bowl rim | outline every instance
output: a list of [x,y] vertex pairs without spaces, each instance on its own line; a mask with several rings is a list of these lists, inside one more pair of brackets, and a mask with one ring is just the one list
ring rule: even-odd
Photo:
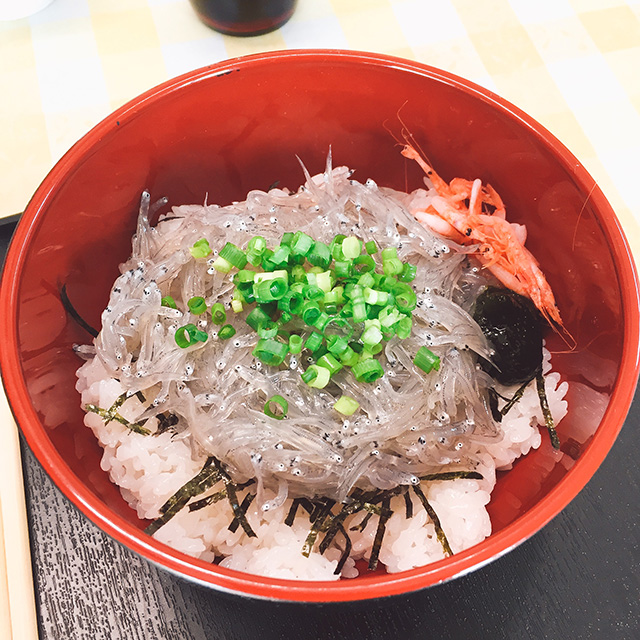
[[[640,302],[637,273],[631,251],[619,221],[603,193],[581,163],[553,134],[517,107],[493,92],[459,76],[419,62],[371,52],[334,49],[306,49],[267,52],[229,59],[182,74],[148,90],[113,112],[96,125],[68,150],[46,176],[30,200],[17,227],[7,253],[0,292],[0,303],[5,311],[0,316],[0,338],[4,346],[0,355],[0,371],[12,412],[29,447],[60,491],[101,530],[137,554],[178,576],[221,591],[270,600],[310,602],[335,602],[380,598],[418,590],[450,580],[482,567],[531,537],[561,511],[589,481],[613,445],[629,409],[636,386],[640,361]],[[22,373],[18,350],[18,332],[15,317],[24,256],[23,247],[27,246],[39,226],[43,212],[64,177],[97,141],[107,135],[122,122],[133,119],[150,105],[193,84],[221,76],[246,66],[268,65],[285,60],[316,60],[323,63],[340,62],[378,66],[416,74],[447,85],[479,99],[508,114],[526,128],[545,146],[552,149],[557,158],[585,190],[596,208],[607,213],[607,218],[597,220],[610,243],[621,292],[621,307],[625,319],[622,356],[616,385],[598,429],[576,463],[557,486],[528,512],[482,542],[449,558],[402,573],[358,577],[356,581],[315,582],[275,579],[232,570],[195,559],[155,540],[111,510],[80,482],[50,441],[31,404]]]

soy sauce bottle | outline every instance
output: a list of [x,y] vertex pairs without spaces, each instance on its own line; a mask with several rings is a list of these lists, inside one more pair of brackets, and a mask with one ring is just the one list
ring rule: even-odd
[[215,30],[224,34],[239,36],[254,36],[272,31],[283,25],[293,13],[298,0],[190,0],[191,4],[201,21]]

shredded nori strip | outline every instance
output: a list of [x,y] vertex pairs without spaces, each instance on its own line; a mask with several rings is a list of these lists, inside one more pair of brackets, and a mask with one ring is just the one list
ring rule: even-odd
[[441,545],[445,554],[449,556],[453,555],[452,551],[446,536],[443,530],[439,519],[435,511],[418,485],[413,485],[413,489],[420,500],[428,515],[432,521],[436,530],[437,538]]
[[413,517],[413,503],[410,496],[409,491],[404,491],[403,495],[405,502],[405,516],[407,520]]
[[[520,400],[524,393],[524,392],[533,379],[532,377],[521,385],[516,391],[511,399],[504,405],[500,411],[501,416],[505,416],[512,407]],[[536,377],[536,375],[533,376]]]
[[475,471],[453,471],[451,472],[444,472],[424,475],[420,477],[420,480],[427,481],[435,481],[440,480],[444,481],[458,479],[473,479],[482,480],[483,476],[479,473]]
[[225,488],[221,490],[208,496],[188,505],[188,508],[190,512],[198,510],[223,499],[227,496]]
[[170,497],[160,509],[162,515],[151,523],[145,530],[147,534],[152,535],[165,524],[183,508],[189,501],[193,497],[202,493],[221,480],[221,475],[219,470],[214,464],[215,458],[209,456],[200,472],[179,489],[174,495]]
[[86,411],[98,414],[105,422],[105,424],[113,420],[117,421],[136,433],[147,436],[151,434],[150,430],[146,429],[143,425],[146,420],[138,423],[131,423],[117,413],[111,415],[110,410],[106,410],[92,404],[87,404],[85,407]]
[[357,525],[352,526],[350,531],[354,531],[359,530],[361,533],[365,529],[371,517],[374,515],[373,512],[366,512],[365,516],[361,522]]
[[560,442],[556,431],[554,422],[548,403],[546,395],[544,378],[540,372],[536,378],[537,390],[541,408],[549,434],[553,448],[560,449]]
[[314,511],[311,515],[312,526],[303,546],[302,553],[305,557],[309,557],[317,537],[330,513],[335,501],[328,498],[322,498],[322,499],[314,503]]
[[393,513],[390,507],[390,497],[386,497],[383,501],[382,506],[382,511],[379,518],[378,526],[373,544],[369,561],[368,569],[373,571],[377,568],[380,550],[385,532],[387,522]]
[[352,543],[350,538],[347,532],[342,524],[338,526],[341,533],[342,533],[345,539],[345,547],[343,551],[336,567],[334,571],[334,575],[340,575],[345,564],[350,555],[352,547]]
[[301,503],[302,498],[295,498],[292,502],[291,506],[287,515],[284,522],[287,526],[291,527],[294,523],[298,508]]
[[63,284],[60,289],[60,298],[64,308],[75,321],[81,327],[90,334],[94,338],[98,336],[98,331],[86,322],[80,315],[74,307],[69,298],[67,293],[66,284]]
[[219,473],[226,487],[227,495],[228,500],[232,508],[235,517],[244,530],[248,537],[257,537],[257,534],[254,532],[246,518],[245,512],[244,512],[239,504],[236,491],[238,487],[233,481],[224,468],[223,464],[218,460],[214,458],[214,462]]
[[319,547],[320,554],[323,554],[337,533],[343,526],[344,520],[350,515],[362,510],[363,506],[359,501],[355,501],[349,504],[344,504],[342,510],[332,518],[331,522],[328,527],[325,535]]
[[[254,493],[248,492],[245,496],[241,505],[240,504],[240,509],[243,515],[246,516],[246,512],[257,495]],[[228,528],[231,532],[235,532],[240,524],[240,521],[237,516],[236,516],[229,525]],[[254,532],[254,536],[249,536],[252,537],[257,536]]]

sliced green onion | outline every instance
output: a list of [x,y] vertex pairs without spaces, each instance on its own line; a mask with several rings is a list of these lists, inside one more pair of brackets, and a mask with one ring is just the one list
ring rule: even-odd
[[347,278],[351,275],[352,269],[352,261],[340,260],[336,260],[333,265],[334,273],[336,278],[341,279]]
[[364,300],[361,302],[354,302],[352,305],[352,316],[355,323],[364,322],[367,318],[367,309]]
[[371,271],[367,271],[362,274],[358,279],[357,284],[360,285],[364,289],[369,288],[373,288],[376,283],[374,276]]
[[401,314],[396,308],[392,307],[384,307],[380,312],[378,319],[383,330],[387,330],[393,327],[402,317],[406,317]]
[[207,239],[203,238],[194,243],[192,247],[189,250],[192,256],[197,259],[200,258],[204,258],[211,254],[212,251]]
[[219,302],[213,304],[211,308],[211,312],[212,322],[217,325],[223,325],[226,321],[226,312],[223,304]]
[[205,312],[207,308],[206,303],[204,298],[199,296],[194,296],[188,300],[187,305],[189,309],[192,313],[196,315],[200,315]]
[[309,300],[315,300],[324,299],[325,292],[318,286],[314,284],[309,284],[303,286],[302,292],[304,297]]
[[294,282],[306,282],[306,272],[303,267],[299,265],[295,265],[291,271],[291,276]]
[[276,271],[267,272],[255,273],[254,280],[255,285],[264,281],[271,280],[278,278],[283,279],[287,284],[289,275],[287,269],[274,270]]
[[401,339],[405,339],[410,337],[412,328],[412,316],[404,316],[395,324],[396,331],[396,335]]
[[269,366],[278,366],[283,362],[288,352],[288,345],[274,339],[269,338],[258,340],[256,346],[252,352],[252,355],[260,360],[265,364]]
[[342,245],[341,244],[343,256],[347,259],[352,260],[359,256],[361,252],[362,248],[362,243],[360,239],[355,236],[349,236],[343,240]]
[[219,329],[218,336],[222,341],[228,339],[232,337],[236,334],[236,330],[231,324],[226,324]]
[[274,338],[278,335],[279,327],[277,323],[270,321],[270,323],[262,326],[258,328],[257,333],[260,338]]
[[224,259],[238,269],[244,269],[247,263],[247,259],[245,253],[232,243],[227,242],[219,253],[219,257]]
[[379,291],[366,287],[364,290],[364,300],[367,304],[372,305],[387,305],[389,298],[389,292]]
[[398,275],[403,272],[403,263],[397,258],[390,258],[383,261],[383,270],[384,274],[389,276]]
[[312,352],[318,351],[323,342],[323,336],[316,332],[312,332],[309,336],[305,342],[305,348]]
[[332,260],[331,252],[328,246],[322,242],[316,241],[312,248],[306,256],[307,261],[312,265],[326,269],[330,264]]
[[365,250],[367,254],[372,255],[376,254],[378,252],[378,248],[376,242],[372,240],[365,243]]
[[356,400],[348,396],[343,395],[336,401],[334,405],[334,409],[340,413],[346,416],[350,416],[354,414],[358,409],[360,405]]
[[354,365],[351,369],[357,381],[370,383],[380,378],[385,373],[380,363],[375,358],[369,358]]
[[256,332],[261,327],[272,321],[270,317],[261,307],[256,307],[246,316],[245,320],[250,327]]
[[234,313],[241,313],[244,309],[242,301],[238,299],[233,299],[231,302],[231,308]]
[[409,286],[405,284],[402,289],[397,288],[394,292],[395,296],[395,303],[398,309],[403,312],[409,312],[416,308],[417,301],[417,297],[414,291]]
[[290,290],[278,301],[278,307],[281,311],[296,315],[301,311],[304,303],[304,297],[302,293]]
[[339,355],[340,362],[345,366],[352,367],[360,361],[359,354],[355,352],[352,348],[348,346],[346,350]]
[[327,337],[327,343],[329,352],[335,356],[339,356],[345,352],[349,348],[347,339],[345,337],[338,335],[331,335]]
[[274,395],[266,401],[263,411],[268,417],[281,420],[287,417],[288,409],[288,402],[280,395]]
[[409,263],[404,263],[402,272],[399,276],[399,280],[403,282],[411,282],[415,279],[417,272],[417,267]]
[[206,342],[208,338],[207,333],[200,330],[193,324],[190,323],[177,329],[174,335],[174,338],[177,345],[182,348],[186,348],[195,344],[198,342]]
[[332,289],[334,282],[330,271],[323,271],[325,272],[318,273],[316,277],[316,284],[324,293],[328,293]]
[[289,246],[281,244],[279,247],[277,247],[270,259],[272,263],[279,266],[287,263],[290,255],[291,255],[291,250]]
[[[379,321],[367,320],[365,323],[365,329],[360,338],[360,339],[365,347],[370,347],[379,344],[382,340],[382,333]],[[372,323],[377,322],[377,325]]]
[[274,278],[269,280],[263,280],[253,285],[253,293],[257,303],[265,303],[281,299],[288,292],[288,286],[284,278]]
[[431,350],[424,346],[419,348],[413,361],[415,365],[426,373],[430,373],[434,369],[439,371],[440,365],[440,360],[439,356],[435,355]]
[[322,333],[323,333],[328,323],[330,322],[331,318],[326,312],[322,311],[311,325],[316,328]]
[[318,304],[314,301],[309,300],[303,304],[301,315],[303,321],[307,324],[313,326],[317,319],[320,317],[321,311]]
[[301,336],[296,334],[291,334],[289,338],[289,349],[290,353],[294,354],[298,354],[302,351],[303,345],[303,340]]
[[237,286],[245,284],[253,284],[255,279],[256,273],[255,271],[245,269],[241,269],[233,276],[233,281]]
[[309,236],[302,232],[297,232],[294,235],[291,246],[292,254],[294,255],[307,256],[314,244],[314,240]]
[[233,265],[228,261],[222,257],[219,256],[213,263],[212,266],[214,269],[221,273],[229,273]]
[[255,236],[249,240],[247,247],[247,252],[252,252],[260,255],[264,252],[267,247],[267,244],[265,238],[261,236]]
[[166,296],[161,299],[161,306],[163,306],[174,309],[177,309],[177,306],[173,297],[171,296]]
[[317,365],[323,367],[329,370],[331,376],[335,375],[338,372],[344,367],[334,356],[329,353],[326,353],[317,360]]
[[374,259],[370,256],[365,254],[366,255],[360,255],[353,259],[353,264],[356,270],[361,273],[370,272],[375,270],[375,263]]
[[280,245],[290,246],[292,242],[294,236],[294,232],[284,232],[281,241]]
[[311,387],[321,389],[325,387],[330,379],[331,375],[328,369],[317,365],[311,365],[301,376],[304,382]]

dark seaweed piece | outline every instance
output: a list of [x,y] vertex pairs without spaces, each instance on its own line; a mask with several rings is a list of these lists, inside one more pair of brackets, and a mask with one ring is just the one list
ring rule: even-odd
[[110,410],[106,410],[92,404],[88,404],[84,406],[86,411],[98,414],[105,422],[105,424],[113,420],[117,421],[136,433],[147,436],[151,434],[150,430],[146,429],[143,425],[145,421],[138,423],[131,423],[117,413],[111,414]]
[[403,495],[405,502],[405,516],[407,520],[413,517],[413,503],[410,496],[409,491],[404,491]]
[[147,534],[152,535],[173,517],[188,503],[191,498],[201,494],[222,479],[221,473],[215,464],[215,458],[209,456],[200,472],[193,478],[186,483],[175,493],[170,497],[160,509],[162,515],[151,523],[145,530]]
[[493,348],[492,363],[480,358],[480,363],[483,369],[502,384],[508,385],[519,384],[532,379],[540,372],[542,364],[543,330],[545,322],[531,300],[508,289],[488,286],[476,299],[473,316]]
[[312,525],[308,535],[303,546],[302,553],[305,557],[309,557],[317,537],[330,513],[335,501],[328,498],[322,498],[322,499],[314,503],[315,508],[310,518]]
[[198,510],[226,498],[226,488],[208,496],[188,505],[188,508],[190,512]]
[[373,544],[369,562],[368,569],[372,571],[377,568],[379,555],[386,528],[386,524],[393,512],[390,508],[390,497],[386,497],[382,503],[382,511],[379,518],[378,526]]
[[479,473],[475,471],[452,471],[450,472],[444,472],[424,475],[420,477],[420,480],[425,481],[431,481],[440,480],[444,481],[458,479],[475,479],[482,480],[483,476]]
[[548,405],[545,388],[544,378],[540,373],[536,378],[537,390],[541,408],[545,419],[545,424],[548,430],[553,448],[560,449],[560,442],[555,427],[554,421]]
[[[245,496],[241,505],[240,506],[240,510],[245,518],[246,517],[246,513],[249,507],[257,495],[254,493],[248,492]],[[235,532],[241,523],[237,515],[229,525],[228,528],[231,532]],[[243,526],[243,528],[249,537],[256,537],[255,533],[251,536]]]
[[95,329],[84,320],[76,310],[70,300],[67,293],[66,284],[64,284],[60,289],[60,298],[64,308],[75,321],[81,327],[90,334],[94,338],[98,336],[98,331]]
[[342,553],[338,563],[334,571],[334,575],[340,575],[345,563],[349,557],[351,552],[352,546],[351,540],[348,534],[343,525],[339,525],[339,530],[343,535],[345,539],[345,547]]
[[413,489],[420,500],[428,515],[432,521],[436,530],[437,538],[441,545],[445,554],[449,556],[453,555],[452,551],[446,536],[442,528],[438,517],[435,511],[418,485],[413,485]]

